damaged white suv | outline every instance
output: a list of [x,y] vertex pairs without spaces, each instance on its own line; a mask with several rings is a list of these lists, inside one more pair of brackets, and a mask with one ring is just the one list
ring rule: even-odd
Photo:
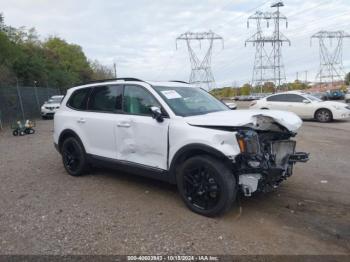
[[147,82],[132,78],[124,78],[97,82],[69,89],[54,119],[54,142],[63,159],[64,167],[70,175],[79,176],[88,171],[90,166],[101,165],[177,184],[180,193],[187,206],[193,211],[206,216],[213,216],[221,214],[228,210],[234,202],[239,191],[248,196],[257,191],[270,191],[291,175],[295,162],[307,162],[308,154],[295,152],[295,141],[291,139],[303,122],[294,113],[268,110],[231,110],[224,104],[200,88],[181,82]]

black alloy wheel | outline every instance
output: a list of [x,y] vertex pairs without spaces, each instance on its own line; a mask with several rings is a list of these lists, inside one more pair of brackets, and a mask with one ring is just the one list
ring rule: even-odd
[[236,197],[237,187],[235,178],[233,172],[228,168],[219,160],[207,155],[203,155],[199,156],[193,157],[184,162],[177,175],[177,182],[180,193],[186,205],[193,211],[202,215],[209,216],[211,217],[223,214],[231,207]]
[[212,208],[216,206],[220,198],[220,187],[208,166],[203,165],[196,167],[191,169],[187,169],[184,175],[184,189],[186,197],[191,204],[196,207],[203,210],[207,210]]
[[86,169],[87,163],[85,152],[83,147],[79,141],[75,138],[73,137],[69,137],[71,138],[66,139],[63,143],[61,152],[62,154],[63,163],[66,170],[70,175],[75,176],[79,176],[83,174],[84,173]]

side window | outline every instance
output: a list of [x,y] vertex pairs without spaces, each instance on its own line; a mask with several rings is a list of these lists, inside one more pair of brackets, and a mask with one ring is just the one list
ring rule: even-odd
[[267,98],[267,101],[274,102],[282,102],[286,101],[285,96],[286,95],[282,94],[280,95],[274,95]]
[[88,110],[92,111],[103,112],[116,112],[121,110],[122,100],[122,91],[123,87],[120,85],[115,85],[111,86],[100,86],[94,87],[94,88],[91,95],[90,96],[88,104]]
[[138,115],[147,115],[151,116],[150,108],[151,106],[155,106],[160,107],[160,106],[156,99],[146,90],[143,87],[135,85],[126,85],[124,91],[124,102],[123,106],[124,112],[131,114]]
[[68,106],[74,109],[81,110],[86,110],[87,106],[86,107],[88,97],[90,92],[93,89],[91,88],[82,88],[84,89],[79,89],[74,92],[71,96],[68,102],[67,101],[67,106]]
[[306,99],[302,97],[302,96],[294,94],[288,94],[284,95],[286,96],[286,101],[291,102],[295,102],[300,103],[304,101],[302,100]]

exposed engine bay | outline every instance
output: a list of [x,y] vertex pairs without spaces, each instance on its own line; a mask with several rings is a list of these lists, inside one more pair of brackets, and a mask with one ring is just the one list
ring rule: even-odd
[[307,162],[310,154],[302,152],[295,152],[296,142],[291,139],[296,133],[288,132],[266,131],[249,129],[247,130],[242,130],[237,132],[237,138],[242,153],[235,158],[235,169],[238,173],[239,183],[245,196],[251,196],[252,193],[256,191],[267,192],[275,188],[283,181],[293,174],[293,167],[296,162]]

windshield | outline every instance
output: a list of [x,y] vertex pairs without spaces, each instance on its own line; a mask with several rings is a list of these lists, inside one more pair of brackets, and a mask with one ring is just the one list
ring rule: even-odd
[[50,98],[47,103],[49,104],[54,103],[61,103],[62,99],[62,97],[58,97],[60,98]]
[[322,101],[322,100],[314,96],[309,94],[308,94],[303,95],[310,100],[313,101],[317,101],[318,102]]
[[158,93],[170,107],[176,115],[181,116],[189,116],[205,114],[213,112],[230,110],[227,106],[202,89],[193,87],[170,87],[154,86],[154,88]]

